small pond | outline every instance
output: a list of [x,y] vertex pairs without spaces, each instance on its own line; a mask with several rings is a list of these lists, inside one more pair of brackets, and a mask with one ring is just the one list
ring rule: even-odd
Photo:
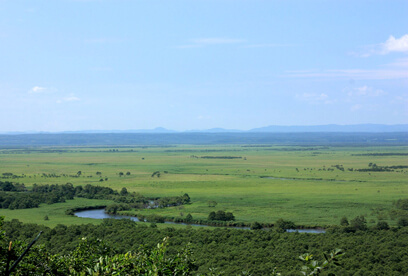
[[[74,215],[78,217],[86,218],[99,219],[111,218],[116,219],[129,219],[133,221],[140,222],[140,220],[136,217],[131,216],[119,215],[107,214],[104,209],[95,209],[91,210],[88,210],[75,212]],[[308,233],[318,234],[325,233],[325,229],[288,229],[287,232],[291,232]],[[165,224],[175,224],[188,225],[202,227],[209,227],[206,225],[195,224],[179,223],[166,221]],[[230,228],[246,230],[250,230],[250,227],[228,227]],[[221,226],[224,227],[226,226]]]

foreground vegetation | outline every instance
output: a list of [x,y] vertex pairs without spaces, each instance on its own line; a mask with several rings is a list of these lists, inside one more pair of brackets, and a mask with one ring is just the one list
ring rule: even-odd
[[[2,229],[3,218],[0,216],[0,271],[1,275],[92,275],[189,275],[195,267],[189,248],[185,248],[170,258],[166,256],[167,242],[167,237],[153,249],[141,248],[134,252],[128,252],[125,254],[116,253],[114,249],[106,245],[102,240],[93,238],[89,240],[84,236],[74,249],[65,254],[50,254],[43,246],[30,248],[33,243],[40,237],[41,232],[33,242],[23,251],[26,245],[20,241],[10,242],[8,246]],[[28,254],[25,253],[30,249]],[[22,257],[25,257],[22,262]]]
[[[34,271],[38,274],[44,272],[50,275],[74,275],[79,272],[83,275],[107,275],[127,269],[134,274],[159,275],[182,275],[196,274],[207,275],[272,275],[277,272],[283,275],[300,275],[304,263],[299,257],[309,260],[311,256],[322,265],[326,257],[322,254],[341,247],[345,253],[340,259],[335,261],[341,266],[330,264],[325,271],[339,275],[406,275],[408,271],[408,227],[387,229],[370,228],[352,233],[346,230],[346,226],[331,227],[326,234],[311,234],[285,233],[278,229],[264,230],[239,230],[220,228],[214,230],[202,229],[193,229],[187,226],[182,229],[177,229],[170,227],[158,228],[154,225],[138,224],[129,220],[106,219],[98,226],[91,224],[66,226],[62,225],[52,228],[31,224],[22,223],[16,220],[5,222],[4,227],[6,234],[0,241],[0,248],[2,252],[0,259],[4,264],[9,241],[31,241],[41,230],[43,233],[29,256],[23,260],[19,268],[22,275],[28,275],[27,271]],[[17,243],[12,246],[13,261],[25,247]],[[310,261],[309,265],[318,265]],[[166,239],[165,245],[161,244]]]

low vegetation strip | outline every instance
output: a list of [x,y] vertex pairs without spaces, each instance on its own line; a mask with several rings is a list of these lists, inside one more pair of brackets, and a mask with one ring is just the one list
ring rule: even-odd
[[357,154],[353,154],[350,156],[408,156],[408,153],[400,153],[394,152],[396,153],[371,153]]
[[202,156],[199,158],[206,159],[242,159],[242,157],[238,156]]

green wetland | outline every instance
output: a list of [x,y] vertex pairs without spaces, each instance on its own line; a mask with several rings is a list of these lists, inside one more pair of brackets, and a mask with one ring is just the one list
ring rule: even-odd
[[[408,147],[401,146],[383,147],[314,147],[281,146],[249,147],[245,145],[195,146],[180,145],[171,147],[115,148],[90,148],[80,147],[60,148],[12,149],[0,151],[0,181],[9,181],[23,184],[29,189],[35,184],[61,184],[71,183],[75,186],[88,184],[108,187],[119,191],[124,187],[130,192],[135,192],[147,197],[179,196],[187,192],[191,199],[191,204],[166,208],[133,210],[126,212],[141,215],[157,214],[172,219],[190,214],[196,219],[206,219],[211,211],[223,210],[233,213],[237,221],[248,223],[256,221],[263,223],[272,223],[281,218],[293,221],[298,225],[323,227],[338,223],[342,216],[353,217],[364,214],[369,224],[374,224],[380,219],[394,226],[396,222],[389,214],[393,207],[392,202],[408,196],[407,178],[408,174],[407,157],[401,153],[408,153]],[[74,199],[76,200],[50,205],[44,204],[34,209],[8,210],[4,209],[0,211],[9,220],[16,218],[23,222],[38,223],[54,227],[57,223],[74,224],[90,222],[64,216],[64,209],[76,205],[81,206],[106,205],[98,200]],[[208,204],[212,201],[216,202],[215,208]],[[48,221],[42,220],[45,215],[49,217]]]
[[[274,270],[285,275],[299,275],[302,265],[297,256],[310,252],[323,261],[323,253],[339,248],[345,251],[342,267],[334,266],[328,270],[339,275],[406,275],[408,264],[407,242],[408,208],[408,146],[397,144],[361,145],[324,143],[310,145],[244,144],[179,145],[112,145],[5,147],[0,149],[0,182],[24,188],[24,192],[2,191],[0,198],[9,202],[0,209],[0,216],[4,216],[5,239],[30,241],[40,229],[45,232],[38,242],[52,254],[70,254],[84,237],[101,238],[111,246],[117,254],[137,249],[140,245],[153,246],[169,236],[168,255],[173,256],[187,244],[191,242],[195,266],[191,267],[190,274],[233,275],[246,272],[253,275],[273,274]],[[12,194],[28,194],[45,185],[71,187],[73,199],[50,201],[45,199],[35,208],[21,208],[20,203],[10,204]],[[72,215],[72,211],[100,206],[116,206],[113,213],[141,217],[149,222],[136,222],[125,220],[79,218]],[[324,234],[284,233],[282,223],[300,228],[323,228],[328,231]],[[111,195],[88,195],[84,190],[94,186],[110,188]],[[206,227],[160,223],[164,221],[211,225]],[[255,230],[237,230],[226,226],[250,227]],[[123,209],[116,207],[125,201],[129,204]],[[164,204],[159,208],[151,208],[152,204]],[[216,217],[220,215],[230,218]]]

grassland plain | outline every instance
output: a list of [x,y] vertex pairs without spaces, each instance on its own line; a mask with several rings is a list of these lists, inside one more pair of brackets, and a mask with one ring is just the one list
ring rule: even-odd
[[[346,216],[350,219],[358,215],[364,215],[369,223],[373,224],[382,218],[392,225],[396,223],[387,215],[394,200],[408,197],[408,168],[394,168],[390,171],[356,171],[370,168],[369,163],[375,164],[379,167],[407,166],[408,146],[378,146],[354,147],[247,145],[210,145],[206,146],[176,145],[178,146],[108,147],[45,147],[10,149],[0,149],[0,180],[24,183],[28,188],[35,184],[64,184],[68,182],[78,185],[90,184],[110,187],[119,190],[126,187],[129,192],[137,192],[148,197],[177,196],[188,192],[192,201],[191,205],[149,210],[136,210],[132,213],[146,215],[155,213],[168,217],[182,217],[190,213],[194,219],[206,219],[210,212],[220,210],[233,212],[237,221],[272,223],[280,218],[291,220],[300,225],[319,226],[338,224],[341,217]],[[0,215],[5,215],[7,220],[17,218],[24,222],[31,222],[51,226],[57,224],[99,223],[94,220],[86,220],[66,216],[63,211],[73,206],[101,205],[99,201],[78,199],[61,204],[43,205],[38,209],[16,210],[8,210],[0,209]],[[216,207],[208,207],[208,201],[217,201]],[[5,178],[4,173],[12,173],[15,178]],[[151,175],[156,171],[160,171],[160,177]],[[49,215],[49,221],[44,221],[44,215]]]

